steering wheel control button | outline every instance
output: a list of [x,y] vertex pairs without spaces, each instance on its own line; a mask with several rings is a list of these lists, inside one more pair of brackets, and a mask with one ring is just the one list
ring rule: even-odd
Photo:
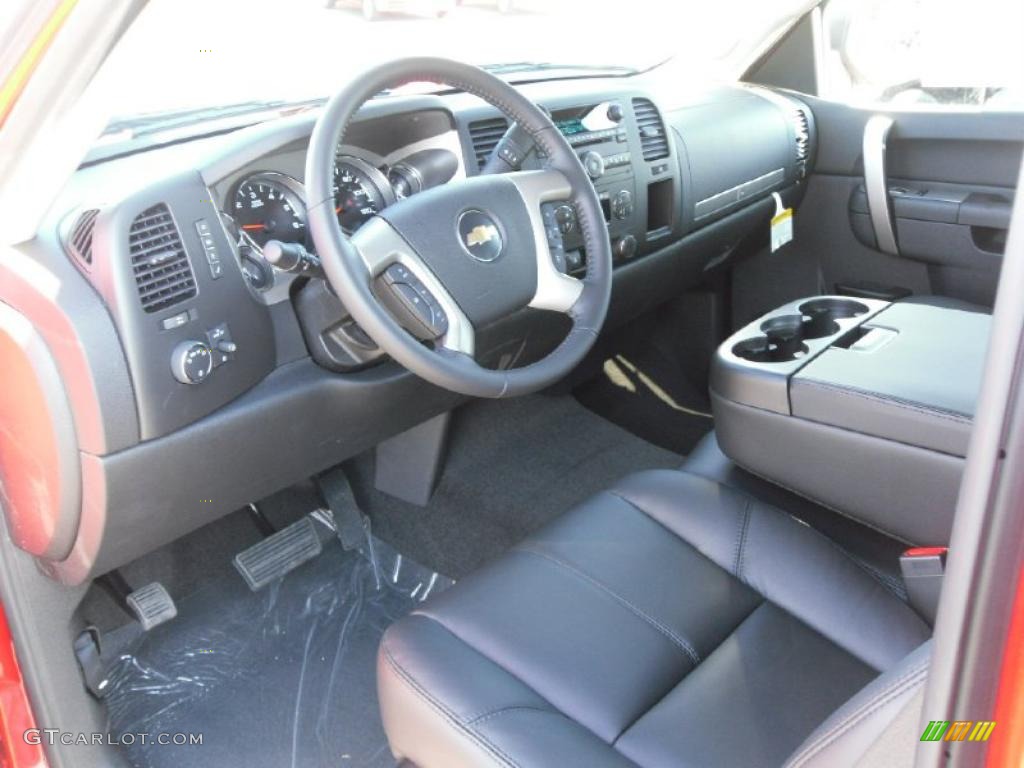
[[209,346],[203,342],[193,340],[183,342],[176,347],[172,354],[171,366],[173,374],[178,381],[185,384],[200,384],[208,378],[213,369],[213,353]]
[[504,244],[501,232],[496,222],[492,217],[480,210],[470,209],[462,213],[458,218],[457,227],[461,244],[466,252],[474,259],[481,262],[493,262],[502,255]]
[[448,329],[448,317],[435,297],[411,271],[401,264],[393,264],[384,271],[384,279],[391,289],[389,294],[397,300],[396,312],[407,320],[407,324],[415,326],[414,333],[424,338],[435,339],[444,335]]
[[569,234],[575,230],[576,224],[576,220],[575,213],[572,207],[568,205],[561,205],[555,211],[555,219],[558,225],[559,231],[564,235]]

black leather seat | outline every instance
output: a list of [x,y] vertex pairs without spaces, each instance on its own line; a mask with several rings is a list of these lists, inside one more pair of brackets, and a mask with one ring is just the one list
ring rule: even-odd
[[813,528],[741,491],[684,471],[653,471],[634,475],[571,511],[521,545],[387,629],[378,661],[378,685],[385,728],[395,755],[423,768],[477,765],[532,766],[703,766],[842,765],[861,754],[924,682],[931,629],[871,573]]

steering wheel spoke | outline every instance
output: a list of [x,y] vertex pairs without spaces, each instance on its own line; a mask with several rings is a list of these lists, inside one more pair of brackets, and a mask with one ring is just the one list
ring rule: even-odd
[[568,313],[576,303],[583,291],[583,282],[558,270],[552,257],[541,207],[545,203],[570,199],[572,192],[572,187],[567,177],[558,170],[549,170],[524,171],[506,174],[505,178],[511,180],[521,195],[529,213],[537,259],[537,286],[535,294],[529,303],[529,307]]
[[351,237],[351,241],[364,265],[376,291],[393,316],[418,338],[437,342],[443,348],[472,357],[475,349],[475,334],[473,325],[448,291],[409,244],[402,238],[386,220],[375,216]]

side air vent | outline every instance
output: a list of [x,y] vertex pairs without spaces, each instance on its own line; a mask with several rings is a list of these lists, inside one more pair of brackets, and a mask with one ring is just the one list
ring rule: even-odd
[[637,124],[641,139],[642,154],[644,161],[651,161],[667,157],[669,153],[668,138],[661,118],[655,105],[649,100],[645,98],[634,98],[632,102]]
[[796,147],[796,163],[798,178],[806,177],[810,138],[808,117],[804,108],[796,107],[791,114],[791,120],[793,125]]
[[89,209],[80,214],[68,234],[66,244],[71,255],[84,265],[88,266],[92,264],[92,254],[93,232],[96,218],[100,212],[96,209]]
[[135,218],[130,228],[129,241],[131,264],[143,309],[148,313],[156,312],[184,301],[196,295],[197,291],[194,275],[177,228],[166,204],[161,203],[148,209]]
[[498,117],[472,122],[469,126],[469,131],[478,169],[482,169],[497,144],[508,128],[508,121],[502,117]]

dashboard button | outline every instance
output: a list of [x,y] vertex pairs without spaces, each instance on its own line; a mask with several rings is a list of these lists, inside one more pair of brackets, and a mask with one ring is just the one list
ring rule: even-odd
[[165,330],[170,330],[181,327],[188,323],[189,319],[189,315],[188,311],[184,311],[170,317],[164,319],[161,323],[162,328]]

